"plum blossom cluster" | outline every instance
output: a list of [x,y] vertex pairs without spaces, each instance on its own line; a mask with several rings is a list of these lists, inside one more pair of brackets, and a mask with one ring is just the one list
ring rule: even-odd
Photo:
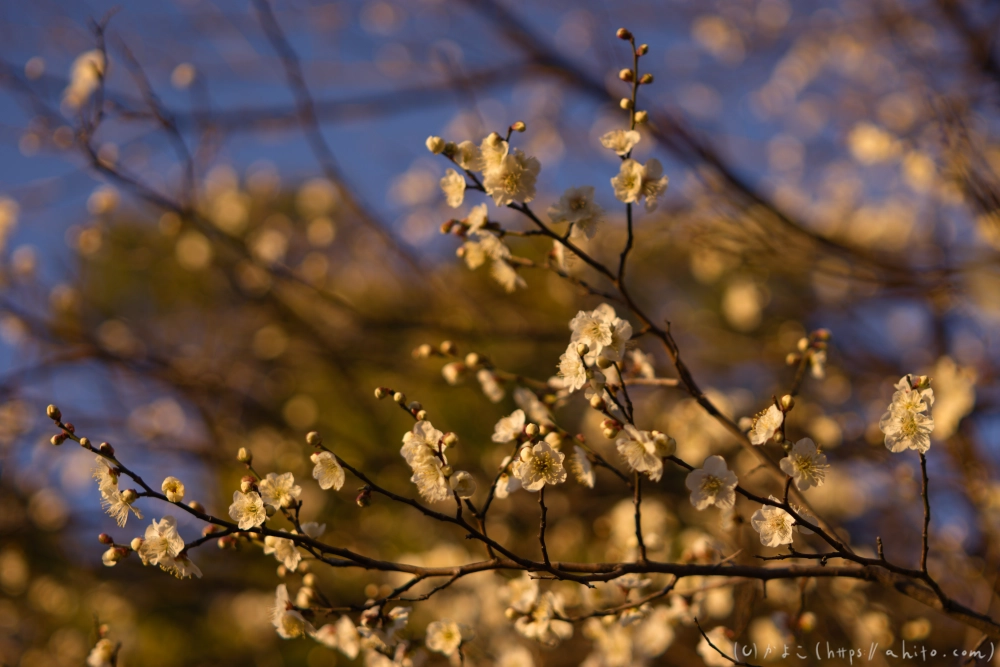
[[934,421],[929,412],[934,403],[934,393],[930,386],[930,379],[925,376],[914,376],[909,374],[904,376],[896,383],[892,401],[879,423],[880,428],[885,435],[885,446],[894,454],[910,449],[915,450],[924,455],[930,447],[930,435],[934,429]]

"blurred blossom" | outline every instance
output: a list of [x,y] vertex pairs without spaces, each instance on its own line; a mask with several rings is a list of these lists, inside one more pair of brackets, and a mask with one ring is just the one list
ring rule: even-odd
[[730,66],[739,64],[745,58],[745,49],[742,35],[736,27],[722,16],[712,15],[704,15],[695,19],[692,24],[691,33],[694,40],[709,53],[722,62]]
[[960,367],[947,355],[937,361],[931,372],[936,399],[934,410],[935,429],[931,435],[932,439],[939,441],[945,441],[955,433],[961,420],[971,412],[976,402],[975,386],[978,372],[972,367]]
[[188,88],[194,81],[197,74],[197,71],[192,63],[181,63],[174,68],[171,74],[171,84],[177,89],[182,90]]
[[305,182],[299,189],[296,196],[296,206],[302,216],[309,219],[327,215],[334,211],[340,200],[341,196],[338,187],[325,178],[316,178]]
[[728,323],[739,331],[751,331],[760,325],[765,298],[760,288],[753,281],[745,279],[739,279],[730,283],[724,292],[722,304],[722,311]]
[[105,70],[105,60],[103,54],[97,50],[92,50],[79,55],[71,66],[69,77],[69,83],[63,94],[63,104],[65,109],[72,112],[82,106],[97,88]]
[[178,262],[182,267],[190,271],[197,271],[207,268],[212,261],[213,251],[211,244],[205,236],[194,230],[185,231],[178,239],[175,248],[175,255]]

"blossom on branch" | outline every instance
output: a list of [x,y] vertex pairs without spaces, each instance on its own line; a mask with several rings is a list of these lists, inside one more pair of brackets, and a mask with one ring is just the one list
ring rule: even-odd
[[294,483],[294,477],[291,471],[280,475],[273,473],[268,473],[266,477],[258,482],[261,500],[266,504],[277,510],[290,506],[294,501],[300,497],[302,488]]
[[695,509],[702,510],[714,505],[722,509],[731,509],[735,503],[735,488],[738,482],[736,474],[729,470],[723,457],[714,454],[706,459],[701,469],[694,470],[687,475],[685,483],[691,493],[690,500]]
[[931,446],[930,435],[934,428],[933,418],[927,413],[934,402],[934,394],[927,378],[918,378],[915,383],[913,376],[908,374],[895,385],[896,391],[887,412],[883,414],[879,424],[880,428],[885,435],[885,446],[894,453],[912,449],[924,454]]
[[262,525],[267,517],[263,500],[257,492],[251,491],[246,493],[239,491],[234,491],[233,502],[229,509],[229,516],[238,523],[239,530],[247,530]]
[[310,455],[310,460],[315,464],[312,475],[317,480],[320,487],[325,490],[333,489],[340,490],[345,482],[345,471],[331,452],[323,451],[321,452],[315,452]]
[[810,438],[804,438],[797,442],[787,456],[780,461],[780,468],[784,473],[793,478],[797,489],[803,491],[811,487],[820,487],[823,483],[828,469],[827,458]]
[[519,458],[512,465],[513,475],[519,479],[523,488],[528,491],[537,491],[541,489],[547,484],[553,485],[563,483],[567,477],[563,462],[565,455],[555,449],[547,442],[543,441],[532,446],[522,448]]
[[[765,504],[761,509],[756,511],[751,518],[751,523],[754,529],[759,533],[761,542],[764,546],[775,547],[785,544],[791,544],[793,540],[794,519],[789,513],[779,507]],[[769,496],[772,501],[777,502],[776,498]]]

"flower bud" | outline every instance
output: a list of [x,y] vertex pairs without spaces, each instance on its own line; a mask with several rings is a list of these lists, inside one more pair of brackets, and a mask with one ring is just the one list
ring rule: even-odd
[[82,437],[79,440],[79,442],[80,446],[86,448],[90,448],[92,442],[88,439],[90,438]]
[[113,447],[107,442],[102,442],[99,446],[99,452],[104,455],[113,457],[115,452]]
[[185,490],[183,483],[177,477],[169,476],[162,481],[161,489],[169,502],[179,503],[183,501]]
[[653,83],[654,79],[653,75],[650,73],[645,73],[640,77],[639,82],[641,84],[649,84]]
[[244,447],[239,447],[237,454],[237,461],[248,464],[252,463],[252,453],[248,449]]
[[639,56],[643,56],[643,55],[647,54],[649,49],[648,44],[642,44],[637,48],[636,52]]
[[452,158],[457,152],[457,145],[453,142],[447,142],[444,147],[443,154],[447,157]]
[[468,498],[472,497],[476,490],[477,484],[473,476],[469,473],[465,471],[458,471],[449,477],[449,487],[461,498]]
[[799,363],[801,359],[801,355],[794,353],[789,353],[786,357],[785,361],[787,366],[791,366],[795,365]]
[[781,407],[784,412],[791,410],[795,404],[794,397],[790,395],[784,395],[780,400]]
[[46,414],[49,418],[54,421],[61,421],[62,415],[60,410],[55,404],[51,404],[47,406]]
[[590,400],[591,407],[597,410],[603,410],[606,406],[606,402],[599,394],[595,394]]
[[635,116],[635,120],[637,124],[641,124],[647,122],[648,118],[648,113],[644,110],[639,110],[641,111],[636,111]]
[[425,343],[421,345],[414,349],[413,353],[413,357],[417,359],[421,359],[428,358],[432,355],[433,349],[430,345]]
[[426,410],[421,410],[415,413],[415,418],[419,421],[424,421],[428,419],[428,414]]
[[268,504],[265,508],[265,513],[268,518],[272,517],[276,514],[276,510],[273,506],[269,505]]
[[389,394],[388,390],[382,387],[377,387],[374,391],[375,397],[380,400],[384,398]]
[[628,110],[632,109],[634,105],[633,101],[629,98],[622,98],[620,101],[620,108],[624,110]]
[[98,541],[102,544],[108,545],[113,544],[113,538],[109,534],[105,533],[101,533],[98,537]]
[[422,410],[422,404],[417,401],[413,401],[408,404],[408,409],[412,412],[417,412]]
[[580,356],[584,356],[589,353],[589,346],[585,343],[579,343],[576,347],[576,351]]
[[442,441],[445,447],[452,447],[458,444],[459,438],[454,432],[449,432],[444,435]]
[[525,426],[524,433],[530,437],[533,437],[539,434],[539,429],[537,425],[533,423],[529,423]]
[[397,403],[401,405],[405,405],[406,401],[405,393],[400,392],[395,392],[393,395],[393,400]]
[[75,426],[71,423],[68,423],[64,424],[64,430],[69,433],[71,434],[75,433]]
[[563,441],[563,437],[560,433],[556,432],[550,432],[545,436],[544,440],[554,448],[559,449],[561,446]]
[[204,513],[205,509],[203,505],[197,501],[193,500],[188,502],[188,507],[192,509],[197,512]]
[[307,573],[303,578],[303,585],[311,588],[315,587],[316,581],[316,576],[312,573]]
[[474,368],[479,365],[480,361],[479,355],[475,353],[469,353],[465,358],[465,362],[466,366],[470,368]]
[[253,487],[255,483],[255,478],[249,475],[242,477],[240,487],[242,493],[249,493]]
[[616,438],[619,432],[617,430],[609,428],[605,428],[602,432],[605,438],[611,440]]
[[322,436],[316,431],[312,431],[306,434],[306,443],[311,446],[316,448],[320,447],[323,443]]
[[364,508],[370,506],[371,502],[371,489],[366,486],[361,489],[356,499],[356,503],[359,507]]
[[429,136],[426,141],[425,144],[427,148],[431,153],[436,155],[441,153],[444,151],[446,142],[440,137],[436,136]]
[[621,69],[618,75],[619,79],[625,82],[630,82],[634,80],[634,73],[630,68]]
[[773,442],[780,444],[784,442],[784,434],[782,428],[775,431],[773,438]]
[[66,433],[60,433],[55,435],[50,439],[50,443],[55,446],[59,446],[63,444],[68,437]]
[[132,489],[126,489],[122,494],[122,500],[127,504],[131,504],[138,498],[138,494],[136,490]]
[[505,617],[509,620],[515,620],[519,615],[517,611],[513,607],[509,607],[504,611]]
[[804,337],[799,339],[797,343],[797,348],[801,353],[807,350],[809,346],[809,342],[808,338]]
[[440,343],[439,349],[441,352],[443,354],[451,356],[457,354],[457,347],[451,340],[447,340]]
[[616,35],[619,39],[624,40],[629,40],[633,39],[633,35],[630,31],[623,27],[617,30]]
[[130,546],[133,551],[139,551],[142,547],[144,543],[144,538],[136,537],[131,541]]
[[451,476],[454,471],[451,465],[444,465],[441,469],[441,474],[445,476],[446,478]]
[[517,121],[511,125],[510,129],[517,132],[526,132],[526,124],[522,121]]

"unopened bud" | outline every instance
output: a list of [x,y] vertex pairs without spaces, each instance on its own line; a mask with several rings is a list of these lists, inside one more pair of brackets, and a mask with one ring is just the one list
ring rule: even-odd
[[456,434],[452,432],[447,432],[444,436],[442,440],[445,447],[452,447],[458,444],[459,438]]
[[273,517],[276,513],[277,510],[272,506],[268,504],[265,508],[265,513],[268,518],[269,518]]
[[470,368],[474,368],[479,365],[480,361],[479,355],[475,353],[469,353],[465,358],[465,364]]
[[244,447],[239,447],[237,454],[237,461],[248,464],[252,462],[253,455],[248,449]]
[[102,544],[108,545],[113,544],[113,538],[109,534],[105,533],[101,533],[98,537],[98,541]]
[[615,439],[618,434],[617,430],[610,428],[605,428],[602,432],[605,438],[610,440]]
[[422,404],[418,401],[413,401],[408,404],[408,409],[412,412],[417,412],[422,410]]
[[804,337],[799,339],[797,343],[797,348],[800,352],[804,352],[809,346],[809,339]]
[[92,442],[88,439],[90,438],[82,437],[79,440],[79,442],[80,446],[86,448],[90,448]]
[[306,443],[311,446],[317,448],[322,446],[323,442],[322,437],[318,431],[312,431],[306,434]]
[[636,52],[639,56],[643,56],[643,55],[647,54],[649,49],[648,44],[642,44],[637,48]]
[[633,39],[633,35],[628,29],[624,28],[619,28],[616,33],[617,37],[622,40],[629,40]]
[[68,438],[67,434],[63,433],[59,433],[51,437],[50,443],[55,446],[59,446],[63,444],[66,440]]
[[406,402],[405,394],[401,392],[395,392],[393,395],[393,400],[397,403],[403,406]]
[[648,119],[648,113],[644,110],[639,110],[641,111],[636,111],[635,116],[635,120],[637,124],[645,123]]
[[620,101],[620,108],[624,110],[628,110],[632,109],[634,105],[633,101],[629,98],[622,98]]
[[786,412],[790,410],[794,407],[795,403],[794,397],[790,395],[784,395],[780,400],[782,410]]
[[779,444],[784,442],[784,434],[782,429],[777,429],[773,435],[773,441]]
[[107,442],[102,442],[98,448],[100,453],[106,456],[114,456],[115,451],[113,447]]
[[122,500],[127,504],[131,504],[138,498],[138,494],[136,490],[132,489],[128,489],[122,492]]
[[602,410],[606,407],[606,403],[604,399],[599,395],[595,394],[590,400],[591,407],[597,410]]
[[633,81],[634,77],[634,72],[630,69],[627,68],[620,70],[619,75],[618,74],[619,79],[625,82],[629,82]]
[[374,392],[375,397],[380,400],[384,398],[389,395],[390,395],[390,391],[386,388],[382,387],[377,387]]
[[303,585],[311,588],[315,587],[316,581],[316,576],[312,573],[307,573],[303,578]]
[[192,500],[187,503],[188,507],[199,513],[204,513],[205,509],[203,505],[198,501]]
[[454,156],[457,152],[457,145],[453,142],[447,142],[444,147],[443,152],[444,155],[450,158]]
[[525,427],[525,432],[527,436],[533,437],[539,434],[539,429],[537,425],[533,423],[528,423]]
[[441,234],[446,234],[450,233],[452,228],[456,223],[454,219],[443,222],[440,226],[439,230]]
[[424,421],[428,419],[428,414],[426,410],[420,410],[416,412],[415,417],[418,421]]
[[435,136],[429,136],[426,141],[425,144],[428,150],[433,154],[439,154],[444,151],[446,142],[441,137]]
[[561,447],[563,441],[563,437],[560,433],[556,432],[551,432],[546,435],[545,436],[544,440],[553,447],[557,449]]
[[522,121],[517,121],[511,125],[510,129],[517,132],[526,132],[526,124]]
[[371,503],[371,489],[367,487],[363,487],[356,498],[356,503],[359,507],[364,508],[368,507]]
[[51,404],[47,406],[46,414],[49,418],[54,421],[61,421],[62,415],[60,410],[55,404]]
[[425,343],[421,345],[414,349],[413,353],[413,357],[417,359],[421,359],[430,357],[433,352],[431,345]]
[[509,620],[513,620],[517,619],[519,615],[517,611],[512,607],[506,608],[504,613],[506,618]]
[[645,73],[640,77],[639,82],[641,84],[649,84],[653,83],[654,79],[653,75],[650,73]]
[[589,346],[585,343],[579,343],[576,347],[576,351],[580,356],[584,356],[589,353]]
[[71,423],[66,423],[64,426],[65,431],[69,433],[75,433],[75,426]]
[[139,551],[142,547],[144,543],[143,538],[137,537],[131,540],[130,546],[133,551]]
[[454,471],[451,465],[444,465],[441,469],[441,473],[445,478],[450,477]]
[[451,340],[446,340],[440,344],[439,348],[442,353],[446,355],[455,355],[457,352],[457,347]]
[[248,475],[243,477],[242,476],[240,488],[242,493],[249,493],[253,487],[256,481],[254,477]]
[[786,357],[785,361],[787,366],[791,366],[795,365],[799,363],[801,359],[801,355],[794,353],[789,353]]

